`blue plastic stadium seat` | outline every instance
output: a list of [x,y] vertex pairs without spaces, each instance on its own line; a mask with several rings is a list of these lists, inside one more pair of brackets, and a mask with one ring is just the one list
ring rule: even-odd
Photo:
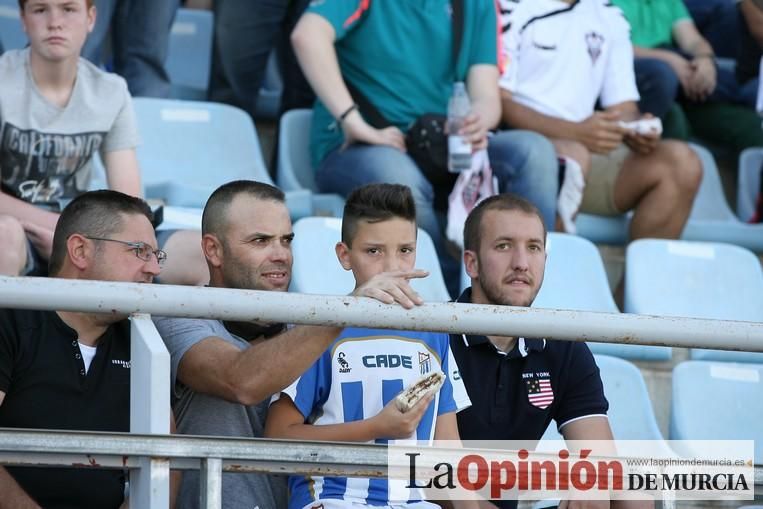
[[19,5],[17,0],[0,0],[0,41],[4,50],[19,49],[23,48],[27,45],[28,41],[21,25]]
[[[648,239],[633,241],[628,247],[626,254],[625,289],[624,307],[626,312],[641,314],[763,322],[763,272],[756,256],[746,249],[726,244]],[[763,363],[763,354],[699,349],[692,349],[691,355],[692,359],[706,359]]]
[[[598,250],[592,242],[581,237],[560,233],[550,232],[547,239],[547,258],[544,282],[533,306],[537,308],[566,309],[613,313],[619,312],[611,293],[605,269]],[[587,344],[593,353],[612,355],[624,358],[646,360],[670,360],[671,347],[599,343],[592,342]]]
[[598,244],[624,245],[628,242],[630,222],[631,213],[627,214],[610,217],[583,213],[579,213],[576,219],[577,234]]
[[752,216],[755,211],[756,200],[760,187],[761,171],[763,168],[763,148],[750,148],[743,151],[740,156],[738,172],[737,203],[737,214],[739,219],[744,222],[748,221]]
[[[599,368],[605,395],[609,403],[608,417],[614,436],[617,440],[664,440],[657,423],[653,408],[643,377],[639,369],[629,361],[606,355],[596,354],[595,359],[596,363]],[[543,437],[543,440],[560,440],[561,436],[557,431],[555,425],[550,425]],[[659,447],[660,451],[669,454],[673,453],[667,444],[663,443]]]
[[[273,184],[264,164],[254,124],[245,112],[232,106],[216,103],[145,98],[136,98],[134,102],[141,142],[137,150],[146,197],[164,200],[167,205],[183,207],[203,207],[212,191],[224,183],[239,179],[248,179]],[[293,219],[312,214],[311,192],[306,191],[287,192],[286,201]]]
[[[716,164],[710,152],[702,146],[691,144],[692,148],[701,160],[703,169],[703,178],[688,221],[681,238],[685,240],[695,240],[711,242],[725,242],[741,246],[757,252],[763,252],[763,225],[751,225],[740,222],[727,203]],[[627,243],[630,214],[621,216],[607,217],[580,213],[576,222],[578,234],[597,243],[621,245]]]
[[[293,244],[294,260],[292,279],[290,291],[302,293],[340,295],[350,294],[354,287],[354,280],[351,272],[343,269],[336,258],[335,246],[341,237],[341,219],[322,217],[307,217],[296,222],[294,226],[295,239]],[[411,280],[412,285],[425,301],[441,302],[450,300],[440,268],[435,249],[430,237],[425,231],[418,229],[416,267],[429,271],[429,277]]]
[[[312,110],[304,109],[297,109],[286,112],[280,119],[277,176],[278,186],[287,191],[306,189],[314,193],[318,193],[318,188],[315,182],[314,171],[310,159],[309,147]],[[343,214],[344,199],[340,196],[335,194],[315,194],[315,209],[322,209],[323,213],[316,212],[316,215],[331,215],[339,217]]]
[[705,161],[712,160],[708,151],[694,146],[703,163],[705,171],[699,193],[691,213],[690,220],[686,226],[681,238],[687,240],[730,243],[746,248],[758,253],[763,252],[763,224],[748,224],[741,222],[731,209],[726,200],[719,174],[715,165],[709,166]]
[[670,435],[671,440],[755,440],[754,460],[757,465],[763,463],[763,397],[763,364],[741,364],[720,362],[686,361],[676,366],[673,371],[672,382],[672,401]]
[[176,15],[170,34],[168,54],[165,66],[171,80],[173,97],[180,99],[206,100],[211,64],[214,19],[211,11],[206,10],[179,8]]
[[271,183],[263,161],[254,125],[249,116],[241,110],[227,105],[203,102],[137,98],[134,102],[141,142],[137,150],[147,197],[163,199],[170,205],[198,207],[204,205],[210,193],[221,184],[238,179],[251,179]]
[[605,395],[610,405],[608,415],[615,438],[619,440],[662,440],[663,438],[659,428],[644,380],[639,369],[629,361],[609,356],[596,354],[595,358],[603,382]]

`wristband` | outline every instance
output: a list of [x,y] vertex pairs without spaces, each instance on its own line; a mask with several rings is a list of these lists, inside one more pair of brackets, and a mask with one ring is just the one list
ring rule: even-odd
[[348,115],[358,108],[357,104],[354,103],[348,108],[339,116],[337,120],[337,124],[341,124],[345,119]]

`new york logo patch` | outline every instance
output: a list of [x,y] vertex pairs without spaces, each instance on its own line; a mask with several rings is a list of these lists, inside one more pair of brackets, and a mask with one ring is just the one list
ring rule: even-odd
[[533,405],[541,409],[546,409],[553,402],[554,396],[550,380],[549,378],[536,378],[532,379],[526,380],[528,397],[529,402]]

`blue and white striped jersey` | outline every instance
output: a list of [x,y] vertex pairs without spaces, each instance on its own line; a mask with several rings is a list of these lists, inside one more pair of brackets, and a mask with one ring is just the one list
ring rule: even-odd
[[[307,422],[316,425],[335,424],[357,421],[374,416],[401,391],[424,374],[439,370],[446,374],[446,380],[422,419],[412,439],[430,441],[434,439],[435,423],[438,415],[462,410],[471,404],[449,346],[449,339],[446,334],[387,330],[349,328],[344,330],[327,351],[296,381],[282,392],[290,397]],[[387,479],[370,479],[292,476],[289,481],[290,495],[289,509],[300,509],[318,499],[339,499],[370,505],[388,505],[389,485]],[[384,444],[388,441],[380,438],[376,443]]]

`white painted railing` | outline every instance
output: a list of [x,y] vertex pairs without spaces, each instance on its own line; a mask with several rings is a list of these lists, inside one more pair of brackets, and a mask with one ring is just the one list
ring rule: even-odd
[[[97,464],[105,468],[131,468],[131,499],[136,506],[157,509],[167,508],[169,468],[201,469],[202,508],[220,508],[222,471],[325,473],[327,465],[340,474],[380,477],[386,474],[386,450],[379,446],[292,442],[288,449],[276,441],[235,439],[149,436],[169,433],[170,391],[169,355],[148,315],[191,317],[244,321],[251,320],[319,325],[355,326],[587,341],[763,352],[763,323],[693,319],[447,303],[426,304],[411,310],[380,303],[372,299],[240,290],[42,278],[0,278],[0,307],[9,308],[131,314],[131,435],[14,430],[0,432],[0,464],[29,465]],[[763,483],[763,475],[756,469],[756,483]]]

